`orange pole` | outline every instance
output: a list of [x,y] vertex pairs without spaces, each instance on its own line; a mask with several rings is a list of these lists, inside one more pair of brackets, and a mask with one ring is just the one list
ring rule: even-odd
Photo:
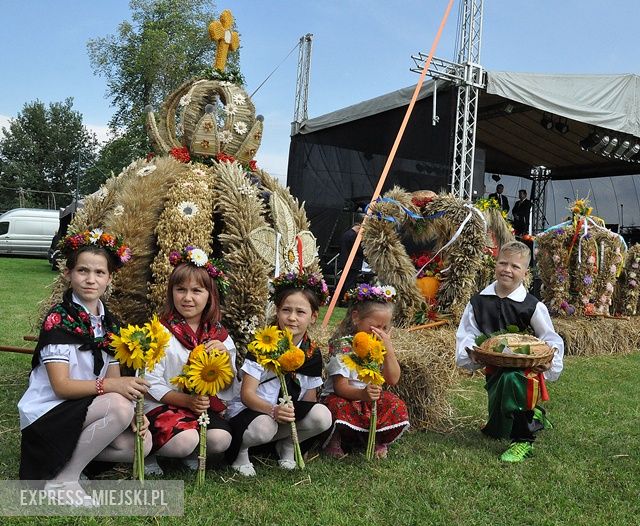
[[[453,4],[453,0],[449,0],[448,4],[436,35],[433,42],[419,79],[417,83],[403,120],[371,200],[371,204],[376,201],[386,180],[389,171],[404,133],[426,75],[439,41]],[[362,226],[358,232],[352,248],[341,275],[322,323],[322,327],[326,328],[342,291],[343,286],[356,254],[361,242],[362,236]],[[371,208],[369,207],[367,213],[366,221],[371,212]]]

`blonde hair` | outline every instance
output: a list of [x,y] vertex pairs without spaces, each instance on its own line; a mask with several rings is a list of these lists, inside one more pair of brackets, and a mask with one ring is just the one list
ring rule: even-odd
[[530,262],[531,258],[531,250],[526,244],[519,241],[511,241],[501,246],[498,257],[503,253],[508,254],[516,254],[525,257],[528,266]]
[[393,314],[394,304],[391,302],[385,303],[374,301],[362,301],[360,302],[356,302],[350,305],[347,310],[345,316],[330,338],[332,340],[345,336],[355,334],[357,330],[353,322],[353,313],[357,312],[360,318],[366,317],[371,312],[378,308],[382,309],[386,308],[391,310]]

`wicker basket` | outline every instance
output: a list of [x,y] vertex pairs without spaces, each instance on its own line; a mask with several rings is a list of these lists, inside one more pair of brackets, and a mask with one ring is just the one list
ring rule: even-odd
[[506,368],[521,368],[523,369],[548,364],[553,358],[556,349],[549,348],[548,351],[526,355],[522,354],[504,354],[489,350],[484,350],[474,345],[474,359],[484,365]]

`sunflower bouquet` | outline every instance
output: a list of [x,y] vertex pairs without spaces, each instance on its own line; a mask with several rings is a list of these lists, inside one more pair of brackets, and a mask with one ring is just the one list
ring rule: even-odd
[[[137,325],[129,325],[120,329],[119,334],[113,336],[110,345],[115,351],[115,358],[123,365],[135,370],[135,375],[144,378],[146,371],[152,371],[157,363],[161,360],[165,353],[166,348],[170,340],[170,333],[161,323],[155,314],[152,319],[141,327]],[[143,397],[139,397],[136,403],[136,428],[135,449],[133,467],[134,478],[144,481],[144,457],[143,438],[140,432],[144,418],[143,406],[144,402]]]
[[[350,369],[356,371],[359,380],[365,383],[382,386],[385,382],[382,372],[382,367],[386,351],[382,341],[374,335],[364,332],[357,332],[352,339],[352,351],[342,356],[343,363]],[[373,400],[372,405],[369,432],[366,453],[366,458],[369,460],[373,459],[375,447],[375,438],[377,423],[377,402]]]
[[[283,397],[279,399],[281,405],[292,405],[293,401],[287,390],[284,374],[295,371],[304,364],[306,356],[302,350],[293,344],[292,333],[287,329],[281,330],[276,326],[268,326],[255,331],[254,340],[248,345],[248,349],[255,357],[257,362],[267,370],[275,373],[280,382]],[[296,466],[303,470],[305,466],[298,439],[295,421],[291,423],[291,434],[294,447],[294,453]]]
[[[234,375],[229,353],[216,349],[206,350],[204,344],[200,344],[192,350],[186,364],[184,366],[181,374],[171,379],[171,383],[177,386],[187,393],[205,396],[214,396],[232,383]],[[206,459],[206,443],[207,427],[210,422],[208,414],[205,410],[198,418],[199,430],[199,448],[197,482],[198,486],[202,485],[205,479]]]

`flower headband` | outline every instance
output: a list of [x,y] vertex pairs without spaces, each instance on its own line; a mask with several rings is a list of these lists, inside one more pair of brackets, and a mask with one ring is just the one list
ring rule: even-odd
[[368,301],[383,303],[393,302],[396,296],[396,289],[392,286],[373,286],[366,284],[360,284],[355,287],[347,291],[344,296],[344,300],[351,304]]
[[221,293],[226,293],[229,283],[224,272],[221,268],[221,262],[214,259],[209,259],[205,251],[199,248],[191,246],[187,246],[181,252],[177,251],[172,251],[169,255],[169,261],[171,265],[175,267],[182,263],[189,264],[199,268],[203,268],[216,282]]
[[104,232],[102,229],[97,228],[90,231],[88,230],[74,234],[68,235],[59,242],[58,246],[63,254],[68,257],[72,252],[77,250],[84,246],[94,246],[103,248],[113,255],[117,268],[121,267],[131,259],[132,255],[131,250],[128,246],[124,244],[121,238]]
[[305,273],[297,274],[291,273],[282,274],[270,281],[269,286],[269,300],[274,301],[276,296],[281,290],[290,288],[305,289],[309,290],[315,293],[320,301],[321,305],[325,305],[329,297],[329,290],[321,274],[317,273]]

